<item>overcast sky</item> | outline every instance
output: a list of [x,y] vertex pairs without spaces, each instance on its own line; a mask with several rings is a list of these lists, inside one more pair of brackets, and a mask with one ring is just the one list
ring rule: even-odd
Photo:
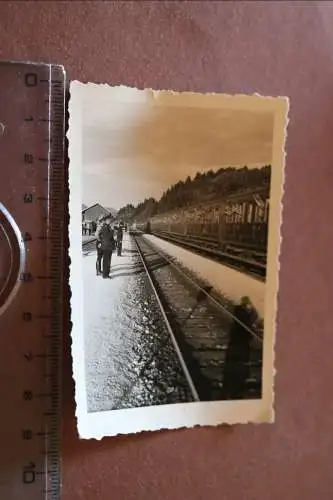
[[170,105],[170,95],[166,103],[162,96],[154,100],[148,92],[140,92],[130,89],[88,85],[84,87],[82,111],[83,133],[83,203],[89,206],[97,202],[105,206],[117,209],[130,202],[135,204],[147,197],[152,196],[159,199],[164,190],[176,182],[201,171],[232,165],[239,166],[246,164],[250,167],[272,163],[273,116],[272,112],[258,112],[210,107],[186,107],[178,105],[184,102],[181,95],[172,95],[172,102],[177,105]]

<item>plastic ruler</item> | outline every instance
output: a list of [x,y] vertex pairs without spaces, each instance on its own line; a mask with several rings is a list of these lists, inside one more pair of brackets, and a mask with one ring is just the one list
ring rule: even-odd
[[5,500],[36,500],[40,499],[59,500],[61,495],[61,373],[64,291],[65,180],[64,163],[65,123],[65,72],[62,66],[32,63],[0,62],[0,402],[0,499]]

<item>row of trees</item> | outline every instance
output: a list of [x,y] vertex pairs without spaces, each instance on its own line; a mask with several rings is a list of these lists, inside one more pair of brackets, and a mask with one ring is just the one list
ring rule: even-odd
[[118,217],[123,219],[129,222],[135,220],[146,220],[154,215],[158,213],[164,213],[176,208],[214,200],[230,194],[251,189],[269,184],[271,177],[271,165],[266,165],[262,167],[250,169],[245,166],[241,168],[230,167],[226,168],[222,168],[216,171],[198,172],[193,179],[189,175],[185,181],[180,181],[166,190],[159,201],[149,197],[137,205],[129,204],[119,210]]

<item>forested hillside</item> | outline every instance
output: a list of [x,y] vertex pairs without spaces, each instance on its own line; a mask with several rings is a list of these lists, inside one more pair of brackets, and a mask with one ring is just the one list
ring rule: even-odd
[[172,186],[164,192],[159,202],[153,198],[146,199],[136,206],[129,204],[119,210],[118,217],[128,221],[138,220],[145,220],[158,213],[163,213],[178,207],[214,200],[230,194],[255,188],[266,185],[270,183],[271,171],[271,165],[266,165],[261,168],[249,169],[245,166],[239,169],[232,167],[226,168],[222,168],[215,172],[209,171],[201,173],[199,171],[193,179],[189,177],[184,181],[180,181]]

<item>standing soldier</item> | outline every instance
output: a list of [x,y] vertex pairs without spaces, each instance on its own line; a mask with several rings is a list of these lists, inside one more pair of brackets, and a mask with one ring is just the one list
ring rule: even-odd
[[115,244],[113,231],[108,220],[107,220],[105,224],[101,229],[99,233],[99,238],[101,242],[101,249],[103,253],[103,259],[102,268],[103,278],[109,278],[110,270],[112,253],[115,247]]
[[97,226],[96,229],[96,246],[97,254],[96,267],[96,271],[97,275],[103,274],[102,273],[102,263],[103,253],[101,241],[100,237],[101,231],[104,225],[103,222],[103,216],[100,216],[98,220]]
[[122,248],[123,234],[123,230],[121,225],[119,225],[117,231],[117,255],[120,256],[121,256]]

